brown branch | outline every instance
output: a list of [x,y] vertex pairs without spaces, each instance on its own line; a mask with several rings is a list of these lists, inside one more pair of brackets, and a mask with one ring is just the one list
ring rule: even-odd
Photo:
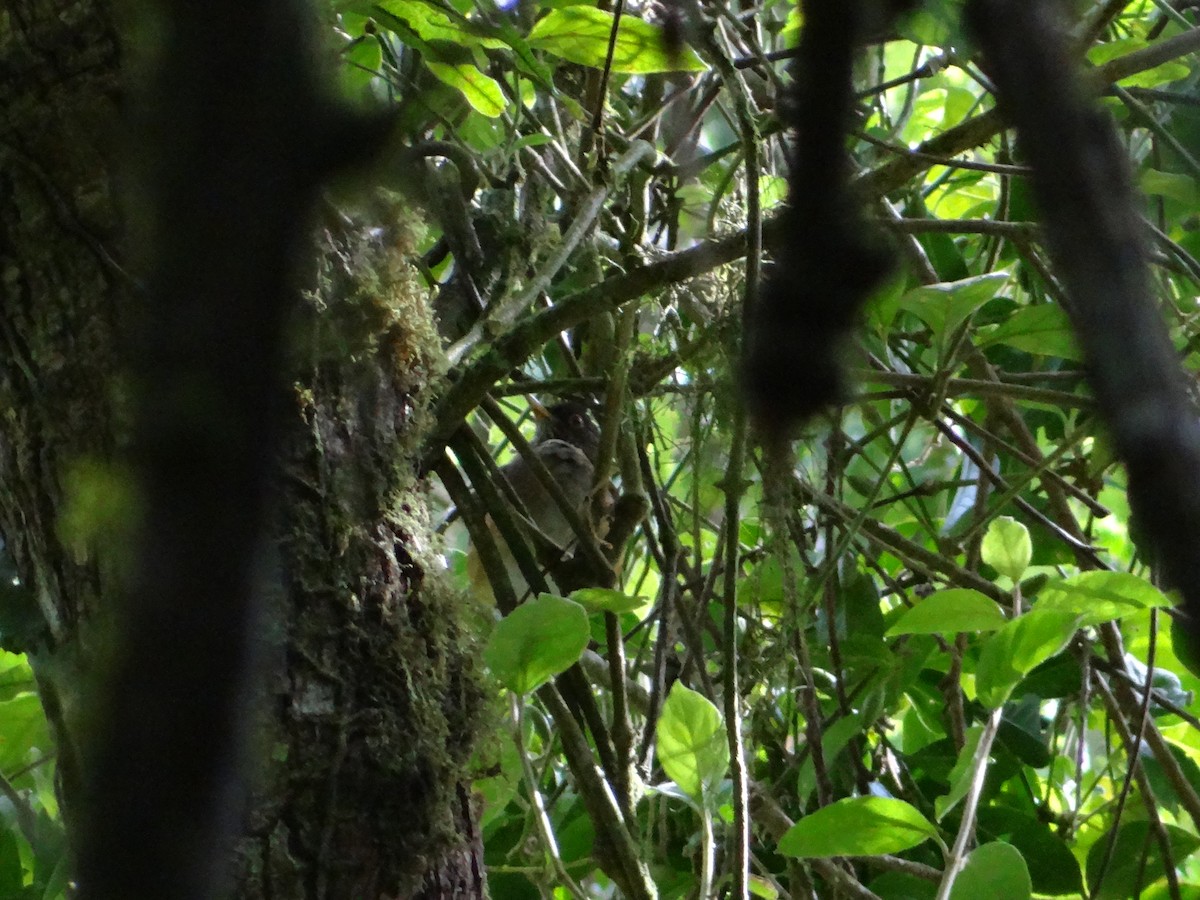
[[[438,425],[429,439],[421,464],[426,471],[435,464],[447,439],[496,381],[530,357],[550,339],[601,311],[608,310],[744,257],[746,249],[746,232],[738,232],[697,245],[632,271],[616,275],[556,302],[554,306],[521,321],[494,340],[483,353],[474,359],[447,392],[437,410]],[[985,144],[1002,130],[1005,123],[994,109],[947,130],[916,148],[917,155],[898,158],[854,178],[854,188],[863,197],[878,197],[891,193],[937,163],[932,160],[948,158]],[[1097,69],[1097,91],[1104,87],[1103,81],[1115,75],[1126,77],[1161,63],[1162,50],[1151,56],[1139,50]],[[782,229],[782,216],[763,222],[763,243],[771,244]],[[1010,235],[1009,223],[983,224],[972,230]],[[1191,51],[1187,42],[1171,42],[1168,60]],[[920,230],[937,230],[944,226],[931,226]]]

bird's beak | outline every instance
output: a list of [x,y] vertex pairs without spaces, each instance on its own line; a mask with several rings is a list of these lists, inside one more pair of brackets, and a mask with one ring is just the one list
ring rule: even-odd
[[547,420],[553,417],[545,406],[531,395],[525,395],[532,412],[537,419]]

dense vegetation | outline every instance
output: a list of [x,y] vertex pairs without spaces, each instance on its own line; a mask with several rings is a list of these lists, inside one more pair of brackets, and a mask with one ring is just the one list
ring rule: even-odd
[[[456,503],[463,515],[443,528],[449,573],[467,591],[464,520],[480,534],[472,487],[502,527],[514,521],[495,489],[494,464],[512,458],[529,410],[523,396],[595,398],[603,431],[601,473],[624,493],[608,532],[588,539],[524,600],[525,583],[492,585],[505,619],[477,611],[498,703],[473,765],[491,893],[497,898],[590,896],[614,883],[625,896],[921,897],[1187,897],[1200,890],[1200,727],[1196,680],[1172,634],[1172,607],[1131,522],[1124,481],[1088,388],[1064,293],[1044,244],[1020,143],[995,113],[991,79],[962,24],[957,0],[931,0],[872,36],[855,61],[856,115],[848,145],[861,209],[897,261],[860,316],[844,403],[807,422],[788,454],[763,451],[736,387],[743,318],[770,266],[787,191],[789,63],[804,25],[794,3],[653,5],[352,0],[331,12],[342,91],[363,108],[392,110],[401,138],[372,174],[413,220],[414,265],[434,295],[448,361],[423,463],[446,514]],[[1073,2],[1065,19],[1097,103],[1115,119],[1140,191],[1154,291],[1183,368],[1199,369],[1200,113],[1190,4]],[[24,657],[0,656],[0,897],[62,896],[66,873],[53,781],[53,751]],[[780,395],[805,392],[805,384],[779,383]]]

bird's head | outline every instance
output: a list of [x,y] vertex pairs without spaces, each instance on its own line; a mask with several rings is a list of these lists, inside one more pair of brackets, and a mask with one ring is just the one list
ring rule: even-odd
[[532,406],[537,422],[534,444],[550,440],[561,440],[581,449],[591,462],[595,465],[599,450],[600,431],[587,406],[575,401],[563,401],[547,407],[535,402]]

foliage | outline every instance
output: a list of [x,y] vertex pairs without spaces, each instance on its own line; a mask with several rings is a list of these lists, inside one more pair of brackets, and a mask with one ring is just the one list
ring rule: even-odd
[[0,841],[0,898],[28,900],[63,896],[69,872],[65,841],[59,818],[55,792],[54,751],[30,666],[24,656],[0,651]]
[[[1041,242],[1018,145],[997,127],[946,155],[920,145],[977,120],[994,102],[958,19],[961,3],[930,3],[862,53],[856,73],[861,112],[850,146],[867,207],[905,262],[866,310],[855,360],[858,393],[803,434],[784,473],[752,446],[739,484],[728,481],[741,422],[733,381],[748,262],[720,249],[761,224],[748,211],[756,194],[769,224],[786,195],[785,61],[799,26],[790,4],[768,0],[743,17],[708,3],[703,22],[678,22],[656,7],[626,7],[606,87],[601,76],[614,14],[576,5],[520,3],[510,10],[429,4],[457,23],[456,52],[501,88],[505,105],[496,115],[429,78],[427,48],[365,4],[341,16],[348,51],[377,42],[382,61],[364,93],[398,101],[413,143],[450,141],[460,154],[427,166],[427,177],[480,185],[454,219],[471,221],[483,255],[470,261],[444,210],[433,209],[427,269],[444,294],[469,275],[494,315],[494,326],[446,328],[465,381],[516,328],[535,329],[527,305],[559,308],[560,326],[533,333],[514,358],[523,379],[487,376],[496,399],[528,392],[615,398],[621,430],[608,471],[650,499],[651,515],[621,548],[619,592],[583,599],[599,659],[583,660],[617,749],[637,772],[629,794],[638,849],[662,897],[728,890],[733,874],[737,776],[723,758],[714,797],[702,788],[718,758],[702,751],[715,724],[731,748],[724,696],[731,664],[740,678],[741,751],[749,776],[752,886],[763,895],[828,896],[848,888],[820,857],[855,856],[850,876],[882,897],[934,896],[946,865],[960,869],[951,897],[993,886],[1005,896],[1126,894],[1136,886],[1187,893],[1196,874],[1185,857],[1197,828],[1195,678],[1178,663],[1167,635],[1169,603],[1132,538],[1123,478],[1099,430],[1060,292]],[[595,849],[598,829],[558,738],[560,723],[544,712],[522,718],[529,775],[504,752],[479,762],[487,795],[506,798],[485,813],[487,858],[495,897],[520,897],[608,882]],[[1119,121],[1156,236],[1154,279],[1183,362],[1193,364],[1195,162],[1182,148],[1198,135],[1196,110],[1179,99],[1197,80],[1187,58],[1156,62],[1101,100]],[[1079,28],[1097,36],[1085,60],[1101,65],[1179,33],[1191,20],[1138,1],[1113,14],[1103,3],[1079,10]],[[673,258],[709,246],[712,262],[667,272]],[[659,267],[666,274],[625,295],[620,278]],[[666,43],[635,52],[631,40],[656,28]],[[652,144],[653,155],[619,168],[638,140]],[[680,725],[680,699],[696,705],[690,730]],[[502,463],[507,441],[492,425],[489,436]],[[955,858],[955,838],[964,826],[973,838]],[[546,803],[547,829],[533,828],[540,803]],[[682,32],[687,52],[663,56]],[[732,632],[724,619],[729,598],[737,601]],[[542,711],[541,695],[525,695],[522,706]],[[1143,710],[1143,683],[1160,685]],[[635,740],[621,742],[623,715]],[[654,684],[660,657],[668,680]],[[620,775],[605,771],[618,798]]]
[[[865,206],[904,262],[865,310],[854,367],[858,392],[807,429],[786,466],[752,445],[743,458],[745,423],[733,382],[748,273],[744,237],[769,222],[786,195],[786,59],[802,24],[786,0],[739,7],[702,2],[694,22],[647,3],[615,12],[551,0],[498,7],[482,0],[349,0],[333,4],[342,91],[356,102],[392,109],[404,140],[390,180],[422,207],[429,233],[414,263],[437,293],[455,390],[483,379],[496,400],[531,392],[608,398],[606,470],[651,510],[627,540],[592,539],[620,561],[617,590],[538,596],[498,623],[486,656],[499,684],[518,693],[504,738],[477,762],[490,890],[497,899],[588,894],[610,884],[609,847],[590,784],[570,762],[571,732],[539,687],[581,659],[609,734],[589,732],[588,763],[602,772],[660,897],[713,896],[735,883],[735,831],[749,817],[751,887],[758,896],[934,897],[943,883],[951,896],[1186,896],[1199,889],[1200,747],[1196,676],[1175,655],[1169,605],[1136,541],[1123,481],[1096,418],[1012,134],[978,126],[995,101],[951,0],[931,1],[863,51],[856,70],[860,115],[849,144]],[[1195,224],[1200,128],[1193,57],[1148,63],[1098,100],[1118,121],[1144,200],[1159,300],[1184,366],[1197,370],[1200,231]],[[23,659],[0,656],[0,771],[12,796],[0,801],[0,897],[58,896],[63,886],[47,735],[23,713],[35,694]],[[1119,9],[1102,2],[1076,4],[1076,34],[1092,35],[1081,65],[1120,60],[1193,27],[1194,13],[1136,0]],[[511,451],[498,429],[479,418],[501,462]],[[456,526],[446,535],[451,561],[459,562],[466,535]],[[750,808],[739,803],[738,758],[744,761]],[[524,401],[507,399],[509,414],[524,417]]]

